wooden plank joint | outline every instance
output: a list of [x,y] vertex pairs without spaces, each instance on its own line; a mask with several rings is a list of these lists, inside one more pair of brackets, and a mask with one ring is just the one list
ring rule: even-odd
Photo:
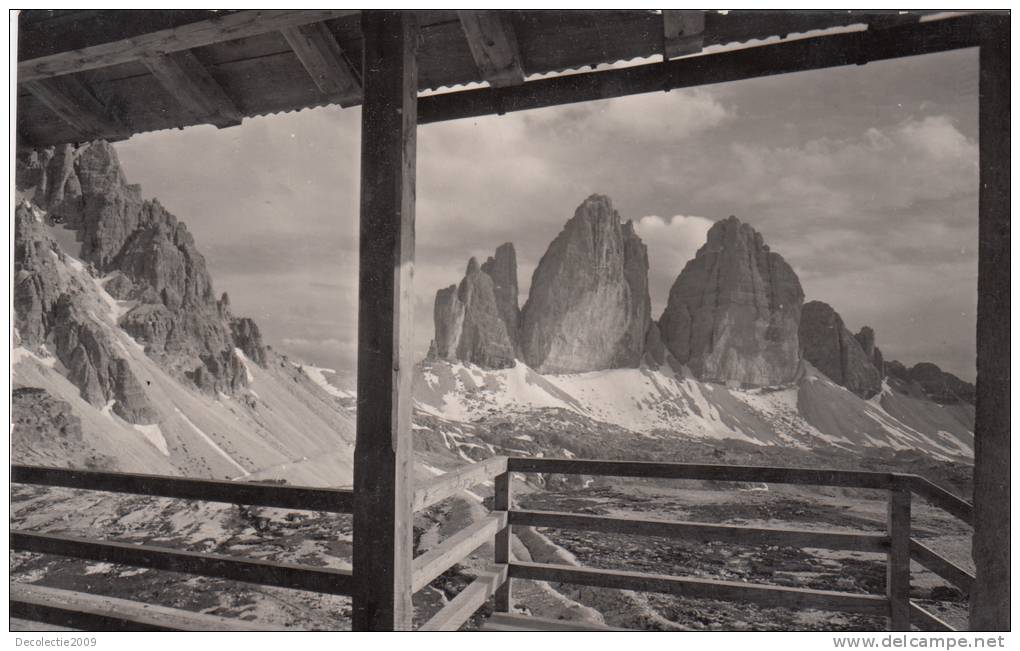
[[358,104],[362,101],[362,90],[358,72],[348,61],[336,39],[325,24],[321,22],[285,28],[280,31],[316,85],[323,94],[344,108]]
[[700,52],[704,46],[705,16],[703,11],[697,10],[662,10],[664,45],[663,55],[667,60]]
[[88,86],[76,76],[66,76],[53,79],[41,79],[25,82],[21,85],[45,106],[78,131],[83,141],[103,137],[111,139],[111,134],[120,134],[124,129]]
[[239,125],[242,120],[242,114],[220,85],[210,74],[191,51],[183,51],[160,56],[143,57],[143,63],[166,90],[173,97],[196,119],[205,123],[210,123],[220,128]]
[[510,21],[508,12],[499,10],[458,10],[458,16],[474,60],[483,78],[493,87],[515,86],[523,83],[525,78],[517,39]]

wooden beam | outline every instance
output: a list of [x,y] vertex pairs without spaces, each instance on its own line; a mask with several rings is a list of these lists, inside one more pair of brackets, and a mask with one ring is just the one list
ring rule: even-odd
[[663,54],[666,60],[678,57],[698,53],[704,48],[705,17],[702,10],[662,10],[664,45]]
[[515,86],[524,83],[525,76],[516,36],[506,10],[458,10],[457,13],[475,63],[483,79],[493,87]]
[[912,538],[910,542],[911,559],[933,572],[943,579],[954,585],[966,594],[971,594],[975,577],[971,573],[942,556],[917,540]]
[[1011,105],[1010,90],[1010,16],[986,16],[979,56],[979,189],[977,344],[977,384],[975,414],[974,504],[975,530],[972,551],[976,567],[976,579],[970,603],[970,630],[1010,630],[1011,513],[1010,290],[1010,154]]
[[701,480],[735,482],[753,482],[886,489],[893,485],[894,475],[889,473],[827,469],[675,463],[669,462],[644,462],[551,458],[510,457],[507,468],[512,472],[648,478]]
[[351,490],[218,480],[205,480],[144,474],[90,471],[71,469],[14,465],[11,469],[11,482],[16,483],[195,500],[322,512],[351,513],[354,494]]
[[918,628],[923,631],[938,632],[954,632],[957,630],[947,623],[926,609],[911,600],[910,609],[911,619],[913,623],[919,625]]
[[63,75],[140,60],[147,57],[158,56],[288,28],[357,14],[357,10],[319,9],[315,10],[252,10],[240,11],[214,18],[76,50],[71,50],[18,62],[18,83]]
[[556,620],[538,617],[495,612],[488,619],[482,627],[482,631],[502,632],[542,631],[559,632],[621,632],[637,629],[624,629],[593,624],[589,622],[573,620]]
[[194,612],[152,604],[37,585],[11,582],[10,587],[10,615],[38,622],[90,631],[271,631],[279,629],[255,622]]
[[415,490],[413,501],[413,510],[418,511],[440,502],[468,488],[489,480],[506,471],[507,467],[507,456],[494,456],[479,462],[464,465],[455,470],[436,477],[424,483]]
[[417,51],[419,28],[413,11],[368,11],[361,14],[364,39],[364,103],[362,109],[357,428],[354,461],[354,533],[353,558],[357,581],[353,607],[354,630],[409,630],[412,624],[413,488],[411,417],[413,359],[415,179],[417,102]]
[[887,530],[890,540],[890,547],[887,554],[886,591],[889,607],[889,631],[910,631],[910,613],[909,602],[911,577],[910,572],[911,502],[911,492],[904,481],[902,485],[896,486],[889,492],[887,524]]
[[637,66],[533,80],[516,87],[496,90],[486,88],[438,94],[422,98],[419,103],[419,124],[503,113],[749,79],[794,72],[851,65],[977,46],[982,24],[980,16],[961,16],[888,29],[828,35]]
[[445,540],[440,544],[414,560],[412,591],[417,592],[426,586],[433,580],[454,565],[464,560],[467,556],[493,538],[496,533],[506,527],[507,516],[505,512],[496,512],[469,526]]
[[146,57],[141,60],[167,92],[200,122],[209,123],[221,128],[239,125],[242,120],[242,114],[220,85],[210,74],[192,52],[183,51],[160,56]]
[[925,478],[915,475],[910,475],[908,481],[912,492],[937,507],[956,517],[967,524],[973,524],[973,505],[965,500],[938,486]]
[[757,545],[764,544],[826,549],[852,550],[885,553],[889,548],[889,537],[880,533],[858,533],[817,530],[770,528],[759,528],[736,525],[717,525],[692,522],[681,522],[616,516],[612,517],[556,512],[514,510],[510,514],[510,524],[518,525],[673,538],[678,539],[708,541],[722,541],[743,545]]
[[889,612],[887,599],[881,596],[754,584],[740,582],[676,577],[652,574],[552,564],[515,562],[509,565],[509,577],[540,581],[547,581],[616,589],[673,594],[689,598],[700,598],[753,603],[769,607],[807,608],[884,616]]
[[27,82],[21,85],[45,106],[79,132],[82,140],[92,140],[100,136],[115,139],[124,131],[123,127],[114,119],[88,86],[77,77],[68,76],[57,79],[43,79]]
[[12,530],[10,534],[10,548],[16,550],[55,555],[220,578],[262,585],[349,596],[352,591],[351,571],[311,567],[286,563],[239,559],[223,555],[170,549],[156,546],[106,541],[102,542],[77,537]]
[[507,580],[507,573],[508,569],[506,565],[493,565],[479,573],[476,578],[427,622],[418,629],[422,631],[456,631],[493,595],[497,588]]
[[357,74],[345,57],[335,37],[323,22],[281,29],[281,33],[301,62],[307,72],[321,92],[342,107],[349,107],[360,103],[362,98],[361,85]]

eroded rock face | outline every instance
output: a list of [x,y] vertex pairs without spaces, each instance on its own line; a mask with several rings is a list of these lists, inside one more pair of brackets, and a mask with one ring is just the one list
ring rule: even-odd
[[539,372],[570,373],[640,365],[650,319],[650,302],[647,283],[648,262],[646,248],[634,231],[632,223],[622,224],[608,197],[593,194],[582,203],[543,256],[533,276],[529,296],[522,313],[520,347],[525,361]]
[[464,278],[458,286],[451,286],[438,292],[434,303],[435,339],[433,343],[434,355],[441,359],[466,361],[487,368],[505,368],[513,366],[516,357],[517,309],[516,259],[512,244],[505,244],[481,267],[473,257],[468,263]]
[[[147,353],[177,375],[202,379],[200,387],[228,392],[244,384],[246,375],[227,359],[238,346],[254,361],[264,360],[265,353],[253,322],[236,326],[228,305],[216,300],[204,260],[185,225],[155,200],[142,201],[139,186],[128,184],[112,146],[102,140],[76,147],[70,145],[35,151],[19,150],[17,162],[17,192],[44,211],[44,222],[72,229],[81,249],[73,252],[99,276],[104,276],[104,288],[113,298],[136,303],[120,320],[120,325],[145,347]],[[22,246],[23,270],[33,264],[29,282],[21,286],[16,312],[30,338],[53,329],[44,312],[66,288],[53,285],[37,253]],[[27,233],[19,233],[19,238],[28,243]],[[95,393],[93,389],[81,387],[83,391]]]
[[54,328],[52,333],[56,356],[67,369],[69,380],[78,387],[83,398],[95,406],[102,407],[113,401],[113,411],[126,420],[135,423],[154,423],[158,414],[132,371],[128,362],[115,352],[115,347],[106,332],[77,305],[72,295],[63,293],[54,307]]
[[15,244],[14,248],[15,266],[13,301],[15,324],[22,342],[31,347],[42,344],[53,325],[53,308],[63,291],[63,283],[57,268],[57,255],[50,240],[46,237],[33,209],[27,202],[21,202],[15,208]]
[[833,381],[865,399],[872,397],[881,391],[881,375],[872,362],[874,355],[874,334],[869,327],[864,339],[871,349],[870,357],[856,337],[849,332],[839,314],[828,304],[818,301],[812,301],[803,306],[799,334],[803,357]]
[[862,349],[866,357],[878,371],[881,377],[885,377],[884,364],[884,358],[881,351],[875,344],[875,334],[873,329],[869,326],[863,326],[859,332],[854,335]]
[[733,216],[714,224],[708,233],[707,242],[687,264],[672,287],[666,308],[659,322],[662,339],[669,352],[680,362],[687,365],[699,379],[761,386],[790,382],[798,375],[800,359],[798,333],[804,294],[796,274],[780,255],[770,250],[759,233]]
[[493,257],[489,257],[480,269],[491,278],[493,285],[493,293],[498,311],[505,326],[511,343],[516,350],[519,340],[519,333],[520,315],[516,252],[513,244],[508,242],[497,248]]
[[251,319],[244,316],[230,320],[230,328],[235,345],[244,353],[246,357],[264,368],[266,367],[266,352],[258,325]]

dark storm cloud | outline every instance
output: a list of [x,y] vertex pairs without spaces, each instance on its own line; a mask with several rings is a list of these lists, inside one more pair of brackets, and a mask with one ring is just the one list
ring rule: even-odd
[[[521,290],[526,293],[539,258],[581,201],[594,192],[610,195],[624,219],[634,219],[649,248],[653,309],[658,317],[673,279],[700,245],[710,224],[733,213],[751,224],[797,269],[809,298],[831,303],[853,329],[872,324],[887,356],[909,363],[930,359],[965,377],[973,377],[976,264],[976,55],[960,52],[758,80],[421,127],[419,144],[416,285],[416,349],[422,355],[432,334],[432,300],[436,289],[459,282],[469,257],[486,258],[501,242],[514,241],[518,252]],[[218,288],[230,292],[235,311],[258,317],[270,341],[315,363],[350,366],[355,351],[359,111],[328,108],[250,120],[233,129],[197,128],[139,136],[117,145],[130,178],[189,224],[207,257]]]

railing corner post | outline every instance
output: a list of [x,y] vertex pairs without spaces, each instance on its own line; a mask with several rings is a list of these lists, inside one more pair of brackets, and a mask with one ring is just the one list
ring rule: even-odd
[[[505,511],[509,515],[511,509],[512,497],[511,485],[512,479],[512,472],[508,469],[494,478],[494,511]],[[510,563],[511,554],[511,542],[512,528],[508,521],[505,527],[496,533],[494,545],[494,561],[497,565]],[[512,599],[511,592],[511,580],[509,576],[496,590],[494,600],[494,611],[499,612],[510,612]]]
[[888,532],[890,544],[887,560],[886,592],[889,603],[889,628],[893,631],[910,631],[910,579],[911,495],[908,479],[896,476],[889,493],[888,512]]

